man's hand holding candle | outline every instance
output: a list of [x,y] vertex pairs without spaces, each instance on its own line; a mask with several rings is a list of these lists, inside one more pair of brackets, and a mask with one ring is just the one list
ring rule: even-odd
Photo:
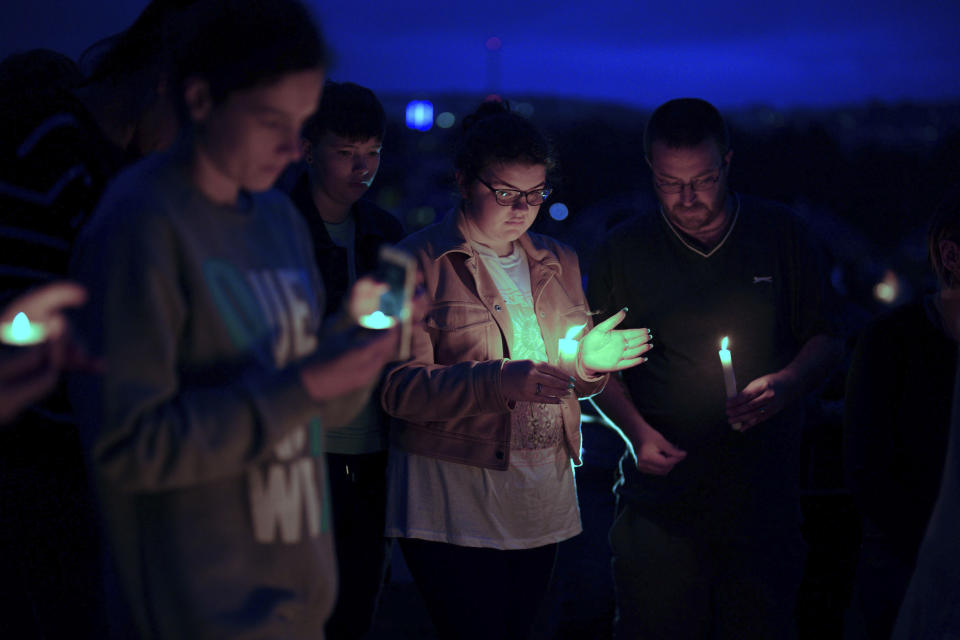
[[802,393],[802,386],[798,378],[785,369],[775,373],[762,376],[752,381],[737,395],[727,400],[726,409],[728,420],[731,424],[741,423],[740,431],[744,431],[774,416]]

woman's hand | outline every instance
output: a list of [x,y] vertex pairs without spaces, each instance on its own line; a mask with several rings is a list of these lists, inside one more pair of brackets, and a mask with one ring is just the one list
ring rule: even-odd
[[510,360],[505,363],[501,371],[501,386],[503,394],[508,400],[548,404],[559,404],[563,398],[569,395],[574,387],[574,379],[561,369],[547,363],[528,360]]
[[581,362],[587,373],[592,375],[597,373],[619,371],[635,366],[647,360],[640,356],[653,348],[651,341],[652,332],[648,329],[613,330],[626,316],[626,307],[603,322],[594,327],[580,342],[580,356]]

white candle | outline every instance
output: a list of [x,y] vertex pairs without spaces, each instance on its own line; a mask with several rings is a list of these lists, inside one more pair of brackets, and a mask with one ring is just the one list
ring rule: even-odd
[[558,354],[559,366],[565,370],[571,373],[575,372],[579,346],[579,342],[574,337],[585,327],[585,323],[570,328],[566,333],[564,338],[559,339],[558,344]]
[[731,353],[728,349],[728,337],[724,337],[721,342],[721,348],[718,353],[720,358],[723,372],[727,398],[731,398],[737,395],[737,385],[732,363],[732,357]]
[[27,316],[24,312],[20,312],[14,318],[12,322],[8,323],[3,323],[0,327],[0,342],[8,345],[17,346],[29,346],[41,343],[46,339],[46,331],[43,324],[35,322],[31,323]]
[[[728,348],[728,337],[725,336],[721,342],[721,348],[718,352],[722,367],[727,398],[731,398],[737,396],[737,385],[732,363],[732,355]],[[739,422],[732,425],[735,430],[739,430],[741,425]]]

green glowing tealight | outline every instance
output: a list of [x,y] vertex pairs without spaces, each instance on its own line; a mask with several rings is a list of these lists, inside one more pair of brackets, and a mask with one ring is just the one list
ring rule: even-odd
[[10,345],[19,346],[28,346],[38,344],[42,342],[46,339],[46,332],[43,324],[35,322],[31,323],[27,316],[24,312],[19,312],[10,323],[3,323],[0,327],[0,342]]
[[394,325],[396,321],[394,318],[385,314],[382,311],[378,310],[372,313],[359,317],[358,323],[363,327],[369,329],[388,329]]

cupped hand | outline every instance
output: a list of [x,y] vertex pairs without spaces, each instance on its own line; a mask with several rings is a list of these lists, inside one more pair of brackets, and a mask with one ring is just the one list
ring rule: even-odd
[[582,364],[589,374],[624,370],[646,361],[641,355],[653,348],[651,331],[647,329],[614,330],[626,316],[627,309],[625,308],[596,326],[582,339],[580,346]]
[[389,290],[389,286],[385,283],[379,282],[369,276],[365,276],[356,281],[349,293],[346,305],[347,314],[355,321],[378,310],[381,296]]
[[636,458],[636,466],[639,471],[654,475],[665,475],[671,471],[675,465],[685,459],[687,452],[673,445],[656,430],[648,426],[642,432],[639,443],[634,443],[634,454]]
[[739,430],[744,431],[776,415],[789,403],[801,394],[799,381],[787,374],[780,372],[763,376],[752,381],[736,396],[727,400],[726,409],[728,420],[731,425],[740,425]]
[[520,401],[549,404],[558,404],[573,391],[574,381],[564,370],[547,363],[528,360],[509,360],[503,366],[501,372],[501,387],[503,395],[510,401]]

